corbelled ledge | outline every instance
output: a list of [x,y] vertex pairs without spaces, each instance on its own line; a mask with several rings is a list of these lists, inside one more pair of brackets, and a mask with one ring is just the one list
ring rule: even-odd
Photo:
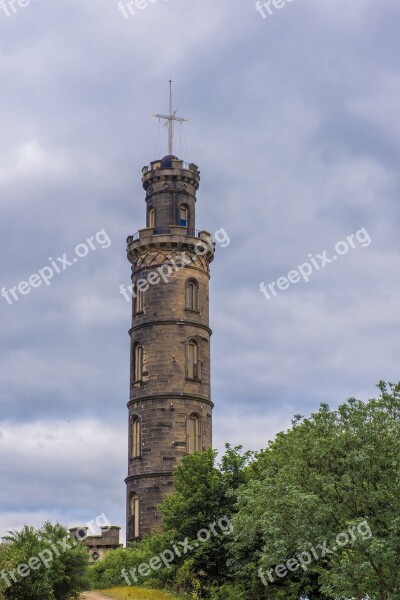
[[140,230],[127,238],[128,251],[133,250],[142,245],[148,245],[164,243],[170,244],[175,242],[180,243],[184,242],[194,244],[199,240],[204,241],[210,249],[213,248],[214,244],[211,233],[204,230],[198,230],[182,226],[175,225],[171,225],[167,227],[155,228],[145,228]]

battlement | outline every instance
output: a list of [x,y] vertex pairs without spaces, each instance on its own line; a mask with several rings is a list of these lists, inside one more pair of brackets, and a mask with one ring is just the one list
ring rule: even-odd
[[162,159],[160,159],[153,161],[149,165],[142,168],[142,175],[162,169],[175,169],[192,171],[192,172],[200,176],[200,172],[197,165],[193,163],[189,163],[182,160],[174,156],[167,156]]
[[[182,188],[177,188],[176,191],[186,191],[193,194],[198,189],[200,181],[200,172],[197,165],[193,163],[188,163],[171,155],[159,160],[152,161],[149,166],[144,166],[142,170],[142,181],[144,189],[148,192],[156,191],[154,187],[158,183],[163,185],[178,182],[187,186]],[[162,188],[157,187],[157,191],[163,191]]]

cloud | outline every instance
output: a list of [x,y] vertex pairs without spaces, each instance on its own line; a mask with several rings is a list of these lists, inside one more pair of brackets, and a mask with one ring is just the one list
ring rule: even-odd
[[[0,288],[17,286],[53,258],[74,251],[75,246],[104,228],[112,241],[110,248],[98,250],[11,306],[0,296],[2,332],[0,383],[1,510],[3,531],[29,521],[37,524],[47,517],[84,523],[103,511],[118,525],[124,522],[129,348],[130,306],[119,293],[119,286],[129,284],[130,268],[125,255],[125,239],[144,225],[145,207],[140,168],[161,153],[154,113],[168,110],[168,79],[174,80],[174,103],[181,114],[191,118],[184,131],[176,130],[176,152],[200,165],[202,178],[196,207],[198,227],[214,231],[223,226],[232,240],[228,248],[219,248],[211,266],[212,388],[215,405],[214,442],[220,450],[225,441],[253,448],[265,445],[274,433],[289,426],[293,413],[309,414],[325,401],[334,406],[351,395],[365,399],[376,394],[375,383],[381,379],[398,380],[399,225],[398,66],[397,2],[390,0],[377,4],[358,0],[341,9],[332,3],[294,1],[264,21],[253,4],[240,0],[156,1],[127,20],[118,10],[118,1],[73,0],[65,4],[39,0],[9,18],[0,13],[2,47],[0,117],[2,121],[0,181]],[[268,302],[259,291],[260,282],[276,281],[316,253],[332,250],[336,243],[365,226],[373,241],[368,248],[359,248]]]
[[33,518],[29,522],[38,526],[47,519],[59,520],[67,525],[93,520],[104,512],[111,522],[121,522],[124,504],[125,448],[125,438],[126,427],[107,424],[94,420],[75,419],[67,422],[55,421],[40,422],[35,420],[25,424],[0,423],[0,453],[2,457],[2,485],[0,491],[0,503],[6,516],[2,516],[0,536],[8,528],[21,526],[28,515]]

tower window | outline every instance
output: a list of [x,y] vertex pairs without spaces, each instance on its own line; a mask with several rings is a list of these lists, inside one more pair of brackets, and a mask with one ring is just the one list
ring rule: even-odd
[[155,209],[152,207],[151,206],[148,212],[148,227],[150,228],[154,228],[155,226]]
[[132,538],[138,538],[140,534],[140,505],[139,496],[136,494],[132,494],[130,502],[130,522],[132,534]]
[[135,416],[131,422],[131,458],[137,458],[141,456],[141,422],[139,417]]
[[189,279],[186,284],[186,308],[193,310],[199,310],[199,291],[198,282],[193,279]]
[[192,414],[188,417],[187,424],[187,453],[190,454],[200,451],[200,422],[199,418],[196,414]]
[[143,291],[138,289],[136,284],[135,283],[134,290],[134,314],[138,313],[143,312],[144,308],[144,293]]
[[133,370],[134,382],[140,382],[143,378],[143,347],[139,343],[135,343],[133,350]]
[[198,348],[198,344],[194,340],[190,340],[187,346],[187,378],[192,379],[200,379],[200,365]]
[[182,205],[179,209],[179,225],[182,226],[187,226],[188,224],[188,209],[186,206]]

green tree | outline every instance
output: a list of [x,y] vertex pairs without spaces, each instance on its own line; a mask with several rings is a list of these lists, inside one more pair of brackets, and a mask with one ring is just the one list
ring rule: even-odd
[[217,461],[217,452],[210,449],[204,452],[198,452],[184,457],[174,474],[175,492],[171,495],[167,496],[160,508],[163,515],[163,526],[165,530],[174,531],[182,535],[195,538],[199,530],[205,527],[211,522],[224,516],[230,517],[234,513],[238,488],[246,481],[248,472],[246,468],[252,457],[253,452],[243,452],[241,446],[232,448],[226,443],[225,452],[218,466]]
[[[247,479],[247,466],[252,457],[252,452],[243,452],[241,447],[231,448],[227,443],[225,453],[218,466],[215,451],[211,450],[186,456],[176,470],[174,478],[175,484],[175,492],[166,498],[161,507],[164,530],[169,533],[170,537],[180,541],[189,538],[192,549],[177,576],[181,588],[187,588],[186,581],[196,581],[196,590],[202,594],[211,586],[230,577],[226,564],[227,543],[231,530],[230,521],[235,510],[238,489]],[[203,529],[211,531],[210,540],[198,544],[198,535]],[[212,532],[213,527],[217,534]],[[223,528],[218,524],[223,523]]]
[[37,530],[32,527],[26,526],[20,531],[9,532],[0,546],[0,561],[2,588],[0,587],[5,600],[66,600],[70,598],[78,598],[80,593],[85,587],[85,578],[89,559],[87,550],[82,543],[72,539],[67,529],[58,524],[54,525],[48,522]]
[[[380,382],[381,396],[366,403],[351,399],[334,411],[324,404],[308,419],[296,418],[289,432],[279,434],[266,451],[261,452],[252,468],[254,475],[241,489],[238,496],[238,514],[233,518],[234,538],[230,546],[230,564],[238,579],[247,581],[248,598],[295,599],[306,596],[310,598],[348,598],[378,600],[396,600],[400,592],[400,386]],[[304,568],[300,566],[294,571],[286,570],[285,576],[278,577],[276,567],[307,552],[312,555],[311,561],[303,554]],[[260,567],[268,586],[263,585],[259,575]],[[312,547],[318,556],[313,556]]]

